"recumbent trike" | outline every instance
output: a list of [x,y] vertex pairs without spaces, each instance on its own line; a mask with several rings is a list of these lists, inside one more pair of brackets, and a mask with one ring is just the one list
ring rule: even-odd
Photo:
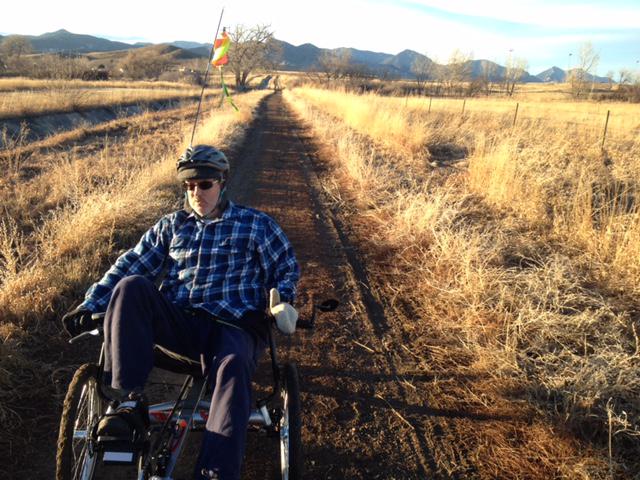
[[[176,354],[158,346],[154,348],[154,364],[157,368],[187,375],[176,400],[148,405],[150,427],[143,438],[137,437],[123,443],[99,437],[95,434],[97,424],[113,401],[103,381],[104,346],[102,346],[98,363],[87,363],[77,369],[69,386],[64,402],[57,447],[56,466],[56,480],[92,480],[99,466],[104,470],[114,465],[134,465],[137,469],[137,480],[171,480],[189,431],[204,431],[210,404],[207,398],[208,381],[202,372],[200,362]],[[301,435],[301,408],[296,364],[289,362],[282,364],[278,362],[272,317],[268,317],[272,326],[267,332],[274,388],[266,397],[258,399],[249,419],[249,427],[280,440],[280,479],[293,480],[302,478],[303,461]],[[328,300],[316,305],[312,300],[312,312],[308,320],[298,319],[297,328],[314,329],[316,312],[334,311],[338,304],[337,300]],[[104,314],[96,314],[93,318],[98,326],[71,339],[70,344],[86,338],[103,334],[101,325]]]

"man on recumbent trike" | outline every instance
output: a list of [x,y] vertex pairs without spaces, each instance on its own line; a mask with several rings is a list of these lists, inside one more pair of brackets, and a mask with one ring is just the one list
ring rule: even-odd
[[[118,258],[101,280],[89,289],[82,304],[62,318],[65,327],[72,336],[92,327],[91,313],[104,311],[104,364],[105,376],[121,401],[100,420],[97,427],[97,435],[132,437],[148,428],[147,404],[143,389],[153,366],[153,348],[156,344],[181,355],[200,360],[213,389],[210,410],[194,478],[208,478],[204,472],[215,472],[220,479],[239,479],[251,406],[251,380],[257,361],[265,346],[268,324],[263,313],[269,305],[279,330],[291,334],[295,329],[298,314],[292,306],[299,277],[299,269],[290,242],[275,221],[264,213],[228,201],[225,196],[229,165],[226,155],[211,146],[199,145],[186,150],[177,163],[178,178],[185,186],[185,209],[166,215],[144,234],[136,246]],[[161,274],[165,274],[159,288],[153,283]],[[270,291],[272,298],[271,306],[266,294]]]

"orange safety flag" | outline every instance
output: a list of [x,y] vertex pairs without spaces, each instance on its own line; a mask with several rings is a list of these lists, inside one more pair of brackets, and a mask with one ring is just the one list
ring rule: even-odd
[[214,53],[211,62],[213,66],[218,68],[220,72],[220,80],[222,91],[221,103],[226,98],[230,105],[237,111],[239,111],[238,107],[235,104],[224,81],[223,66],[228,63],[228,57],[227,53],[229,49],[231,41],[224,28],[220,38],[217,38],[214,42]]
[[217,67],[221,67],[228,63],[228,58],[227,53],[229,49],[230,43],[230,38],[224,30],[220,38],[215,40],[214,43],[214,54],[211,62],[213,66]]

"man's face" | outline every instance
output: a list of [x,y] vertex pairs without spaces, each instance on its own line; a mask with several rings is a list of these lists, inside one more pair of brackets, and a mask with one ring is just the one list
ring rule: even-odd
[[190,180],[183,182],[187,191],[188,201],[191,208],[202,217],[207,216],[215,209],[221,190],[221,184],[219,180],[215,179],[201,179],[197,180]]

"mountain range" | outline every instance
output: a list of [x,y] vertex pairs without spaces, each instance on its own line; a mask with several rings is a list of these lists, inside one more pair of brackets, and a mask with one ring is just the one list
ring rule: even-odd
[[[431,59],[415,51],[405,50],[395,55],[384,53],[360,50],[351,48],[323,49],[309,43],[296,46],[281,40],[276,40],[282,52],[279,68],[283,70],[296,71],[309,71],[316,67],[321,56],[326,52],[349,55],[351,63],[362,65],[376,74],[406,78],[414,77],[411,68],[416,59],[424,59],[428,62],[433,63]],[[200,57],[208,57],[212,45],[188,41],[176,41],[161,46],[148,43],[127,44],[89,35],[75,34],[62,29],[55,32],[46,33],[38,36],[24,36],[30,41],[35,52],[42,53],[66,53],[85,54],[99,52],[113,52],[138,48],[152,48],[166,53],[169,48],[172,57],[182,59]],[[567,78],[567,71],[555,66],[536,75],[531,75],[527,71],[521,80],[526,83],[541,82],[564,82]],[[491,71],[493,81],[503,76],[506,68],[488,60],[471,60],[470,69],[474,78],[481,76],[482,72]],[[586,80],[601,83],[609,82],[608,78],[588,75]],[[0,41],[4,38],[0,34]],[[180,52],[173,49],[184,50]]]

